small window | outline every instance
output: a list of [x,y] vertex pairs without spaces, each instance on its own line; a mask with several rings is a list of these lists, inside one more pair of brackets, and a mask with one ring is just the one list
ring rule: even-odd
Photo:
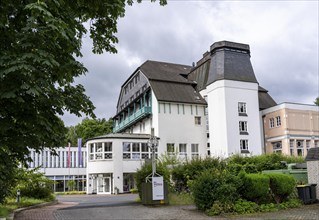
[[199,150],[199,145],[197,144],[191,144],[191,153],[192,159],[195,159],[199,157],[199,153],[198,148]]
[[280,116],[277,116],[276,119],[276,125],[277,127],[281,126],[281,120]]
[[239,124],[239,128],[240,134],[247,135],[248,134],[247,129],[247,121],[240,121]]
[[167,153],[169,154],[173,154],[175,152],[174,143],[167,143]]
[[276,153],[282,153],[282,142],[280,141],[276,142],[273,142],[271,143],[273,147],[273,152]]
[[239,102],[238,105],[238,110],[239,116],[247,116],[246,103],[242,102]]
[[201,125],[201,117],[199,116],[195,116],[195,125]]
[[184,144],[179,144],[179,155],[182,156],[187,156],[187,150],[186,146],[188,145]]
[[241,153],[249,153],[248,146],[248,140],[247,139],[244,139],[240,140],[240,147]]
[[274,128],[274,118],[270,118],[269,120],[269,124],[270,128]]

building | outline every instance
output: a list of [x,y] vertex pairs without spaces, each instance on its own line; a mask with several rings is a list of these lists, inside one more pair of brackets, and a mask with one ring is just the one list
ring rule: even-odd
[[319,147],[319,106],[290,103],[283,103],[261,111],[264,131],[264,139],[265,153],[280,152],[287,155],[302,156],[306,156],[309,149],[315,147]]
[[[49,149],[45,149],[41,152],[37,152],[32,148],[29,155],[32,161],[28,162],[28,167],[31,169],[38,168],[38,171],[45,174],[48,178],[54,181],[54,192],[62,192],[69,191],[68,186],[68,181],[72,180],[75,181],[75,188],[80,191],[86,191],[86,177],[87,155],[86,148],[82,148],[80,151],[78,147],[70,147],[70,153],[68,147],[62,147],[54,149],[58,155],[54,155]],[[68,158],[70,159],[68,163]]]
[[262,132],[260,110],[276,105],[266,90],[259,86],[250,61],[250,52],[249,45],[225,41],[213,44],[200,60],[192,66],[162,62],[148,60],[135,70],[123,84],[119,95],[116,114],[113,119],[114,123],[113,134],[89,139],[86,144],[88,151],[88,164],[87,171],[88,193],[113,193],[117,188],[119,192],[127,191],[134,186],[133,174],[145,160],[150,158],[150,152],[146,145],[152,131],[158,139],[158,155],[165,154],[176,154],[182,159],[192,159],[209,155],[227,157],[233,154],[242,154],[257,155],[262,153]]

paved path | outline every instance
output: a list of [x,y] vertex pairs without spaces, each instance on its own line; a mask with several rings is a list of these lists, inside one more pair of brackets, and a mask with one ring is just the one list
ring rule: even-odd
[[120,195],[116,196],[112,195],[107,195],[103,196],[97,195],[83,195],[79,196],[68,196],[58,197],[59,203],[55,205],[34,209],[26,210],[15,215],[14,220],[32,219],[39,220],[60,220],[64,219],[68,220],[107,219],[191,219],[197,219],[201,220],[212,219],[257,219],[255,220],[268,219],[319,219],[319,203],[305,206],[301,208],[285,210],[277,212],[265,213],[259,213],[251,215],[209,217],[200,212],[198,212],[194,206],[164,206],[146,207],[134,201],[136,197],[135,195]]

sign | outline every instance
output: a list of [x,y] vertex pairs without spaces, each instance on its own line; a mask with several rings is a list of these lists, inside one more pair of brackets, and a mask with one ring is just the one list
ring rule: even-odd
[[153,200],[164,200],[164,183],[162,175],[161,177],[152,177],[152,188]]

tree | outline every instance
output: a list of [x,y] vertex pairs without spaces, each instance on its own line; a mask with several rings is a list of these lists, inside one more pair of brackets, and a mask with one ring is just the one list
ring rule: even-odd
[[109,120],[103,119],[92,119],[84,118],[81,123],[77,124],[76,126],[72,126],[68,128],[67,138],[70,140],[72,145],[75,146],[77,145],[77,140],[78,138],[82,138],[84,140],[98,136],[108,134],[112,132],[113,125],[113,121],[111,117]]
[[314,104],[318,106],[319,106],[319,96],[315,99]]
[[[117,31],[117,20],[124,16],[126,4],[131,5],[134,0],[97,0],[87,1],[83,0],[73,1],[51,0],[27,0],[23,1],[15,0],[2,0],[0,6],[0,121],[0,147],[7,149],[0,152],[0,158],[8,157],[12,161],[24,161],[28,158],[29,148],[33,148],[39,151],[44,147],[53,148],[62,145],[65,140],[66,131],[63,121],[58,117],[66,111],[79,116],[83,114],[95,118],[93,104],[85,94],[84,86],[74,84],[74,78],[84,74],[88,70],[76,58],[81,56],[82,39],[89,31],[89,35],[93,40],[93,52],[99,54],[105,52],[116,53],[115,44],[119,41],[115,35]],[[84,26],[84,22],[90,22],[90,27],[87,31]],[[160,0],[161,5],[165,4],[166,0]],[[4,194],[0,193],[0,202]],[[0,164],[5,165],[2,159]]]

